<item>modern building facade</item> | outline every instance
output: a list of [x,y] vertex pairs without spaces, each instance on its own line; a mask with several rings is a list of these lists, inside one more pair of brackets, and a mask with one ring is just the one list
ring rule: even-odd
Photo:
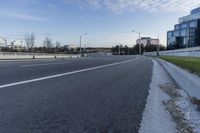
[[179,18],[179,23],[174,26],[174,30],[170,31],[167,32],[167,47],[169,50],[174,49],[184,48],[191,47],[200,46],[200,7],[191,11],[191,14],[183,17]]
[[64,48],[68,50],[69,51],[71,51],[76,52],[78,48],[76,45],[64,45]]
[[22,51],[22,50],[26,49],[25,44],[22,40],[16,40],[12,42],[11,41],[11,46],[10,47],[14,50],[18,51]]
[[137,39],[136,44],[140,44],[139,43],[143,45],[143,46],[154,45],[159,45],[159,39],[154,39],[150,37],[141,37],[140,41],[139,39]]

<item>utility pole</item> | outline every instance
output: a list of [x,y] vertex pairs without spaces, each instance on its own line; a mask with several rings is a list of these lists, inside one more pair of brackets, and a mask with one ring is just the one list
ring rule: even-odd
[[82,36],[80,36],[80,58],[82,54],[81,51],[81,42]]
[[82,36],[87,35],[87,33],[83,33],[85,34],[80,35],[80,57],[82,57]]
[[120,54],[120,46],[119,44],[118,51],[119,56]]
[[134,30],[131,31],[137,33],[138,33],[139,37],[139,55],[142,55],[141,44],[141,33]]
[[139,54],[142,55],[141,46],[141,34],[142,33],[138,32],[139,36]]
[[158,34],[157,41],[157,56],[159,56],[160,47],[159,40],[159,36]]

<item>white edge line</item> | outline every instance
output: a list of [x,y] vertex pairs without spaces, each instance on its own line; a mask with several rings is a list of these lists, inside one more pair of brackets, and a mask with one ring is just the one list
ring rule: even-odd
[[84,72],[92,70],[99,69],[111,66],[122,64],[137,60],[139,58],[134,58],[136,59],[133,59],[125,61],[115,63],[104,65],[99,66],[95,67],[89,68],[84,69],[70,72],[59,74],[54,75],[50,76],[43,77],[34,79],[28,80],[17,82],[12,83],[3,85],[0,85],[0,89],[8,87],[15,86],[23,84],[27,84],[28,83],[40,81],[50,79],[64,76],[73,74],[78,73]]

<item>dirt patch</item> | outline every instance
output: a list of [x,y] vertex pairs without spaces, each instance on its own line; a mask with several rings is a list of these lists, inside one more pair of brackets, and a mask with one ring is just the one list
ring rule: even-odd
[[170,84],[165,84],[159,86],[165,93],[171,97],[172,98],[168,101],[163,102],[166,108],[170,113],[177,125],[177,132],[180,133],[196,133],[195,127],[192,125],[195,124],[191,122],[190,119],[190,108],[192,105],[193,104],[199,104],[199,100],[194,99],[194,97],[191,101],[191,99],[187,93],[183,90],[178,88],[176,85]]
[[172,84],[167,83],[169,84],[159,85],[159,86],[164,92],[172,98],[180,98],[181,96],[179,92],[180,88],[179,90],[178,87]]
[[197,106],[199,111],[200,111],[200,100],[194,97],[191,97],[190,100],[191,103]]
[[171,100],[169,101],[165,104],[166,108],[170,113],[174,119],[177,124],[178,133],[194,133],[193,129],[189,124],[186,118],[185,119],[185,114],[182,112],[180,107],[176,104],[175,100]]

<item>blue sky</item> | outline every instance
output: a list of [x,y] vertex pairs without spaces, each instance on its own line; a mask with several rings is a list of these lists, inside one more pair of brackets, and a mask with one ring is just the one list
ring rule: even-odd
[[58,40],[64,44],[74,44],[78,45],[79,41],[79,35],[87,31],[88,36],[84,38],[83,42],[87,44],[87,46],[112,46],[117,43],[133,45],[138,37],[138,35],[131,32],[134,29],[141,32],[145,36],[155,37],[159,36],[162,44],[166,44],[166,31],[172,29],[174,24],[177,23],[179,17],[189,14],[190,10],[199,6],[200,6],[200,0],[191,0],[187,1],[183,0],[1,0],[0,9],[0,36],[5,37],[9,37],[10,41],[17,39],[23,38],[25,33],[35,32],[37,41],[36,42],[38,46],[41,45],[45,37],[51,37],[54,41]]

